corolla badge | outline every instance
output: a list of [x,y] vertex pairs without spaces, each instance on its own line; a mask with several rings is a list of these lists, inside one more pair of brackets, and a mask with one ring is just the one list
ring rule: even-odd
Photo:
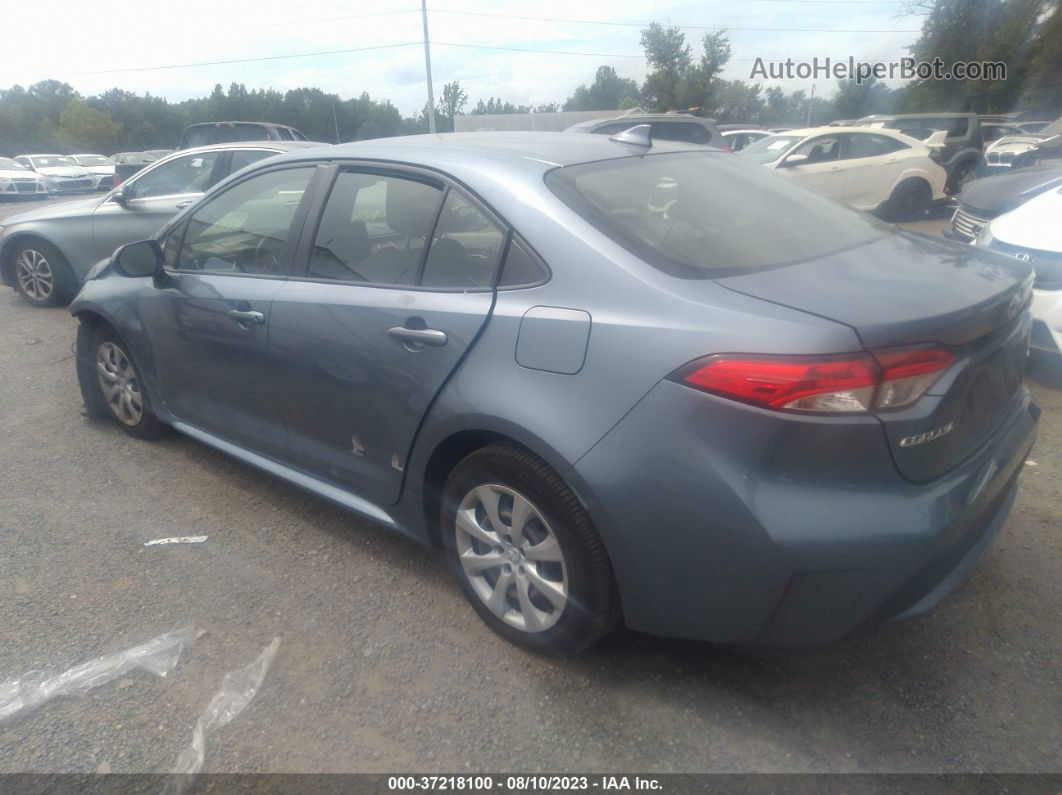
[[954,421],[933,430],[900,439],[899,446],[905,448],[920,445],[938,439],[952,431],[955,425]]

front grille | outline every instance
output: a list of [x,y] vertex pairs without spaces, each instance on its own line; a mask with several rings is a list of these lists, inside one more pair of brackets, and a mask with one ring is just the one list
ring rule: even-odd
[[1033,321],[1030,343],[1030,347],[1034,349],[1058,353],[1059,349],[1046,323],[1042,320],[1037,319]]
[[92,179],[70,179],[59,182],[58,187],[62,189],[73,190],[92,188]]
[[15,180],[13,184],[16,190],[23,193],[32,193],[37,191],[37,182],[34,180],[23,181]]
[[1019,247],[997,240],[992,243],[992,247],[1032,265],[1035,274],[1033,286],[1038,289],[1049,290],[1057,290],[1062,289],[1062,253]]
[[1011,163],[1014,161],[1016,154],[1012,152],[1004,152],[1000,157],[1001,163]]
[[983,227],[990,219],[976,214],[969,208],[961,205],[956,211],[952,219],[951,230],[954,238],[963,242],[970,242],[979,236]]

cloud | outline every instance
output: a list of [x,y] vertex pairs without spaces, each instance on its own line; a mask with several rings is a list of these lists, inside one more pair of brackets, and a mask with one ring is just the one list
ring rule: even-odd
[[[8,37],[0,70],[0,86],[26,85],[47,77],[65,80],[85,95],[116,87],[178,100],[206,95],[215,83],[243,82],[250,89],[315,86],[346,98],[368,91],[374,98],[390,98],[404,114],[416,113],[426,100],[420,14],[413,0],[398,0],[390,7],[361,0],[318,0],[311,6],[265,6],[257,0],[182,0],[178,14],[172,0],[96,0],[90,7],[67,0],[43,0],[39,3],[10,4],[5,9],[5,27],[28,34]],[[916,34],[859,34],[736,30],[742,27],[900,29],[918,28],[920,19],[895,17],[902,0],[846,5],[746,0],[738,10],[718,14],[702,3],[634,0],[617,7],[613,0],[586,0],[578,6],[566,0],[549,0],[518,6],[498,0],[443,1],[430,17],[435,93],[448,81],[459,79],[473,102],[492,95],[524,105],[563,101],[579,83],[589,82],[599,64],[613,65],[621,75],[643,82],[645,70],[640,44],[640,26],[650,21],[730,29],[735,59],[727,68],[727,77],[747,79],[754,58],[855,57],[863,61],[902,57]],[[309,57],[172,69],[135,71],[146,67],[339,50],[406,42],[412,46]],[[612,53],[615,57],[544,54],[450,47],[443,42],[488,46]],[[632,23],[630,27],[443,13],[449,10]],[[701,30],[685,31],[695,55],[700,48]],[[787,81],[785,89],[810,88],[810,81]],[[127,68],[135,70],[101,74],[88,73]],[[60,7],[45,15],[41,4]],[[819,94],[828,91],[820,80]]]

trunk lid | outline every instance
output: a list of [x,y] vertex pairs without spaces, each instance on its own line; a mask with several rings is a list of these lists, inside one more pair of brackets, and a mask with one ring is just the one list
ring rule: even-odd
[[1019,397],[1031,323],[1026,309],[1031,295],[1031,267],[1021,261],[970,247],[903,232],[888,235],[865,246],[789,266],[718,279],[721,285],[741,293],[844,323],[854,329],[868,350],[935,344],[954,352],[956,360],[920,400],[905,408],[878,412],[897,467],[904,477],[919,482],[933,479],[965,460],[989,437]]

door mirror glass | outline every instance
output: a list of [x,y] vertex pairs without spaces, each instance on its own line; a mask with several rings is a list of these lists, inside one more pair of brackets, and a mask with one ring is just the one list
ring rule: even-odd
[[123,206],[131,200],[135,198],[136,194],[135,186],[131,183],[125,182],[116,190],[112,197],[115,202]]
[[121,275],[134,278],[152,276],[162,267],[162,251],[158,242],[154,238],[125,245],[116,250],[111,260],[112,267]]

